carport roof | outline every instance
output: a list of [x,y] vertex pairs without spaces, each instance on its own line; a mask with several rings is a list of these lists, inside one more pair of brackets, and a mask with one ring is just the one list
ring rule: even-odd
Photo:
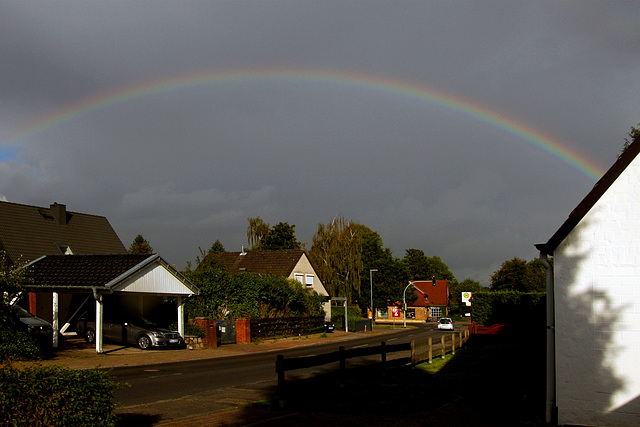
[[[125,254],[121,255],[46,255],[24,266],[31,281],[26,287],[29,291],[63,291],[68,292],[94,290],[121,291],[172,294],[199,294],[198,288],[179,272],[167,263],[157,254]],[[144,279],[160,266],[161,273],[147,280]]]

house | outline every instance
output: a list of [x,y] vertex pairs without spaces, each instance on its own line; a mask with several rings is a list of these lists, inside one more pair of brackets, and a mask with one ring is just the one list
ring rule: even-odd
[[[179,333],[184,331],[183,310],[183,298],[198,293],[198,289],[158,255],[130,255],[105,217],[66,211],[66,205],[55,203],[46,208],[0,201],[0,250],[4,251],[12,264],[25,263],[33,282],[26,287],[29,292],[28,301],[24,302],[30,312],[51,322],[54,328],[53,345],[58,346],[58,332],[63,333],[73,328],[74,322],[82,309],[92,309],[95,302],[96,324],[101,323],[104,300],[136,306],[143,314],[169,296],[177,298],[177,313]],[[102,353],[102,339],[96,339],[96,351]]]
[[[434,287],[433,280],[417,280],[411,282],[407,287],[406,291],[410,291],[418,297],[406,310],[406,318],[408,322],[417,321],[421,322],[438,319],[449,315],[449,295],[448,280],[436,280]],[[404,319],[399,306],[390,306],[385,309],[378,309],[376,321],[382,322],[395,319]]]
[[[53,203],[47,208],[0,201],[0,251],[4,251],[12,264],[30,262],[44,255],[79,254],[128,254],[127,250],[106,218],[102,216],[67,211],[64,204]],[[52,317],[51,294],[30,293],[27,308],[31,313],[51,321]],[[62,318],[66,316],[71,296],[64,296],[60,304]]]
[[317,274],[305,251],[301,250],[275,250],[271,251],[253,251],[210,253],[204,258],[199,267],[218,263],[223,265],[230,274],[245,272],[251,274],[265,274],[281,276],[299,281],[304,287],[315,291],[320,295],[326,296],[328,301],[323,304],[326,320],[330,320],[331,310],[329,295]]
[[[540,253],[540,259],[547,269],[547,421],[565,425],[637,425],[640,420],[640,306],[640,175],[640,142],[637,137],[573,211],[546,243],[536,245]],[[553,265],[546,259],[553,255]]]

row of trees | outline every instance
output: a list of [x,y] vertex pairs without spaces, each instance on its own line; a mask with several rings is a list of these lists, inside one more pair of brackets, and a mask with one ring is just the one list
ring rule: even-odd
[[[373,290],[373,307],[386,307],[403,300],[403,290],[410,280],[428,280],[435,276],[439,280],[448,280],[452,312],[462,314],[467,309],[460,303],[461,292],[504,291],[534,292],[545,290],[545,271],[538,259],[527,261],[517,258],[507,260],[492,276],[489,290],[471,277],[459,282],[444,261],[439,256],[428,256],[420,249],[406,249],[403,258],[394,257],[390,249],[385,247],[379,234],[368,227],[338,215],[326,224],[319,223],[308,253],[310,259],[329,294],[348,298],[349,303],[356,304],[364,311],[371,305],[371,291]],[[250,250],[304,249],[304,245],[299,242],[295,235],[295,226],[281,221],[272,227],[259,217],[248,218],[247,241]],[[139,234],[130,247],[130,253],[149,253],[153,250],[147,241]],[[195,259],[198,265],[209,252],[225,252],[224,246],[217,239],[206,252],[199,247],[200,255]],[[407,292],[408,303],[415,301],[414,292]],[[192,271],[189,263],[185,272]]]

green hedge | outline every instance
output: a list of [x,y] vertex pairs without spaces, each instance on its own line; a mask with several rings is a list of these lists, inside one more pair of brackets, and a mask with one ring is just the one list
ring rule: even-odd
[[96,370],[74,370],[57,366],[47,367],[40,366],[27,368],[20,370],[7,365],[0,367],[0,425],[19,426],[115,426],[116,418],[114,413],[115,405],[113,398],[114,382],[110,380],[105,372]]
[[0,360],[32,360],[39,359],[44,352],[39,348],[35,339],[34,339],[26,333],[18,331],[8,328],[9,329],[0,330]]
[[537,324],[541,321],[544,326],[546,309],[546,293],[542,292],[533,292],[529,293],[515,292],[474,292],[472,303],[472,320],[481,325],[490,325],[500,323],[509,324],[513,326],[524,326]]

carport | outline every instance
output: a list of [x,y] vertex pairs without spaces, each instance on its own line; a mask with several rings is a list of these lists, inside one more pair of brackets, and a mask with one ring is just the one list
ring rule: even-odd
[[71,321],[84,304],[79,307],[65,307],[65,311],[76,310],[68,317],[66,322],[60,329],[60,294],[86,294],[85,302],[90,299],[95,300],[96,353],[103,353],[103,337],[102,330],[104,311],[104,296],[109,295],[128,295],[138,299],[140,307],[145,307],[143,303],[145,296],[176,297],[178,332],[184,337],[184,303],[187,297],[200,294],[198,288],[172,266],[156,254],[147,255],[123,254],[121,255],[48,255],[38,258],[24,267],[31,282],[24,287],[30,292],[52,293],[52,306],[53,346],[58,347],[58,333],[64,333],[69,327]]

